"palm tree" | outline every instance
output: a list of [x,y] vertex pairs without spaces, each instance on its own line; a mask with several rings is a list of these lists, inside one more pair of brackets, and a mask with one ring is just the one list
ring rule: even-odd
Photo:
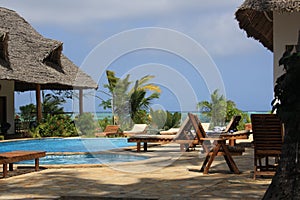
[[[146,83],[151,79],[155,77],[153,76],[147,75],[136,81],[134,87],[128,89],[131,83],[129,80],[130,75],[127,75],[123,80],[115,76],[115,72],[107,70],[106,72],[108,81],[108,84],[103,86],[109,90],[108,95],[111,97],[107,100],[102,100],[101,106],[105,109],[110,107],[112,109],[113,115],[117,115],[121,123],[128,123],[128,121],[133,120],[134,123],[144,123],[147,119],[147,111],[153,99],[158,98],[160,90],[159,86],[152,84]],[[147,97],[147,91],[154,91],[154,92]]]
[[132,119],[134,123],[144,123],[147,121],[148,121],[147,111],[150,109],[150,105],[152,101],[153,100],[160,97],[158,92],[155,92],[151,94],[147,97],[146,96],[147,93],[145,87],[139,88],[138,86],[138,82],[137,80],[133,91],[130,95],[130,102],[131,110],[130,115],[131,113],[131,119]]
[[197,108],[205,115],[210,119],[211,119],[210,126],[213,127],[218,125],[219,126],[224,126],[225,122],[226,114],[226,100],[223,95],[219,96],[218,91],[219,90],[215,90],[211,95],[211,102],[205,101],[200,102],[197,104]]
[[245,123],[250,121],[248,114],[244,113],[236,107],[236,103],[231,100],[226,100],[222,94],[221,97],[218,93],[218,90],[215,90],[211,95],[211,102],[206,101],[198,102],[197,107],[200,111],[203,114],[211,120],[210,128],[212,128],[217,125],[222,126],[226,125],[224,124],[228,122],[229,122],[233,116],[237,115],[241,115],[242,119],[238,127],[238,129],[244,129],[244,127]]
[[44,116],[44,119],[47,114],[62,114],[64,111],[63,107],[60,107],[60,105],[66,102],[64,98],[48,93],[49,94],[44,94],[44,91],[42,94],[43,100],[42,104]]

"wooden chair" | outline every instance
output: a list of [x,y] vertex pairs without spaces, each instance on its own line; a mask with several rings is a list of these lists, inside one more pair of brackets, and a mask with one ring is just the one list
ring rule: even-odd
[[[207,174],[211,165],[213,161],[216,156],[223,156],[231,172],[238,174],[240,173],[239,170],[234,161],[231,154],[232,153],[229,149],[228,145],[226,145],[226,140],[227,139],[218,137],[216,138],[208,138],[203,128],[199,119],[196,115],[189,113],[188,115],[195,132],[199,144],[202,145],[204,152],[206,155],[205,159],[200,170],[202,173]],[[241,156],[242,152],[240,152]]]
[[[274,175],[276,170],[281,152],[283,141],[283,126],[281,122],[277,116],[273,114],[252,114],[251,117],[253,135],[254,145],[254,180],[259,175]],[[265,159],[264,161],[261,159]]]
[[236,132],[238,130],[237,127],[238,126],[241,119],[241,116],[240,115],[236,115],[232,117],[230,121],[227,125],[224,131],[222,132],[225,133]]

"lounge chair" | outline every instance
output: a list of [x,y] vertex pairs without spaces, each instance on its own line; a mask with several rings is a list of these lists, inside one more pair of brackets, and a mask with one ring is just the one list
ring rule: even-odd
[[[279,159],[280,158],[283,141],[283,126],[281,122],[277,116],[273,114],[252,114],[251,117],[253,135],[254,143],[254,180],[259,175],[264,175],[271,176],[275,174]],[[263,163],[262,159],[266,159]]]
[[182,124],[179,129],[176,135],[154,135],[144,134],[132,135],[128,138],[128,142],[136,142],[137,144],[137,152],[140,152],[141,150],[141,143],[143,143],[143,150],[146,151],[147,151],[147,144],[150,143],[168,143],[174,141],[174,139],[179,137],[184,131],[185,130],[190,128],[191,126],[188,122],[188,118],[186,118],[186,119]]
[[145,134],[148,126],[147,124],[134,124],[134,125],[131,130],[127,131],[123,131],[123,135],[126,137],[137,135],[141,134]]
[[230,170],[231,171],[237,174],[240,174],[239,170],[234,161],[232,158],[233,153],[237,155],[242,155],[243,149],[230,148],[226,143],[226,139],[224,138],[219,137],[215,138],[211,138],[207,137],[206,133],[203,128],[200,121],[197,116],[190,113],[188,115],[194,129],[198,143],[202,146],[203,150],[206,155],[205,159],[200,170],[202,173],[207,174],[211,165],[214,160],[215,156],[223,156]]
[[101,136],[108,137],[115,137],[124,135],[119,131],[119,126],[117,125],[107,125],[103,132],[101,132],[95,133],[96,138],[97,137]]
[[163,131],[158,132],[162,135],[176,135],[178,132],[180,128],[170,128],[170,129]]

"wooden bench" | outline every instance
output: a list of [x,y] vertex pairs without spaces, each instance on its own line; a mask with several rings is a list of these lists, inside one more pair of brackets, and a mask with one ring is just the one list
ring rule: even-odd
[[44,157],[46,156],[46,152],[42,151],[14,151],[10,152],[0,153],[0,164],[3,164],[3,178],[5,178],[8,172],[7,170],[7,166],[9,163],[9,171],[13,171],[13,163],[26,160],[31,160],[35,159],[35,171],[38,171],[39,169],[39,158]]

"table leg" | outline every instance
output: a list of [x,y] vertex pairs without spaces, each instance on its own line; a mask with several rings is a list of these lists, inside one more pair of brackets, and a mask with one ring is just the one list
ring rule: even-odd
[[227,156],[226,162],[227,160],[227,164],[230,169],[230,170],[234,171],[235,174],[239,174],[240,173],[238,168],[235,163],[226,145],[223,141],[221,144],[223,149],[225,153],[226,158]]
[[205,168],[204,169],[203,174],[208,174],[209,169],[213,161],[220,149],[221,145],[219,142],[214,148],[212,154],[211,154],[208,162]]
[[236,140],[234,139],[229,139],[229,145],[231,146],[235,146],[236,142]]

